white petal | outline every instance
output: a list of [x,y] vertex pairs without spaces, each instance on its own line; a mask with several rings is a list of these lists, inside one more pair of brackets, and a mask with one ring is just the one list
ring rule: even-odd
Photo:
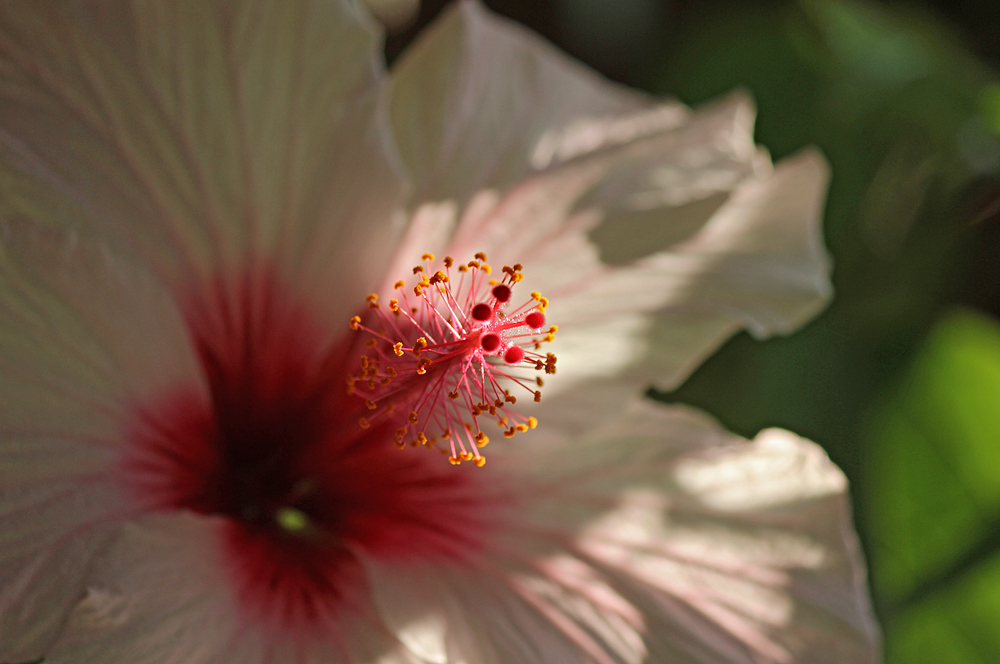
[[112,661],[156,664],[265,663],[266,650],[261,635],[240,628],[238,614],[225,584],[226,574],[219,555],[220,520],[178,514],[167,517],[147,517],[144,523],[126,525],[114,543],[97,560],[88,576],[86,590],[79,598],[59,640],[44,661],[56,664],[101,664]]
[[109,471],[117,459],[127,407],[164,386],[196,376],[185,330],[172,301],[149,276],[116,259],[99,243],[80,239],[75,233],[12,221],[0,224],[0,390],[5,406],[0,415],[0,661],[23,661],[39,656],[53,639],[79,593],[92,556],[98,553],[128,508]]
[[400,29],[413,20],[419,8],[419,0],[364,0],[364,2],[378,20],[391,29]]
[[116,524],[107,516],[122,508],[122,500],[113,489],[106,486],[88,486],[69,481],[64,483],[52,482],[32,489],[0,487],[0,661],[18,662],[33,660],[45,654],[61,630],[68,613],[83,591],[84,578],[93,559],[110,540]]
[[[829,171],[823,158],[815,151],[806,151],[779,164],[770,177],[744,182],[699,230],[681,242],[629,265],[598,273],[575,289],[551,290],[549,319],[560,324],[560,339],[554,350],[560,357],[560,371],[609,376],[624,370],[658,383],[664,389],[675,387],[728,336],[743,327],[759,338],[790,333],[814,316],[826,303],[833,292],[829,283],[829,261],[822,244],[820,223]],[[655,314],[651,321],[640,313]]]
[[[391,214],[399,184],[379,100],[382,74],[379,36],[349,0],[266,2],[199,2],[155,3],[119,0],[96,7],[78,3],[46,2],[7,4],[0,13],[0,166],[5,192],[0,210],[5,215],[103,233],[123,255],[134,255],[175,285],[260,263],[283,270],[302,287],[325,288],[325,300],[342,318],[381,275],[386,245],[394,234]],[[345,284],[344,273],[357,275]]]
[[501,664],[512,662],[528,664],[599,662],[603,664],[616,661],[603,656],[592,637],[572,628],[565,634],[516,587],[515,580],[494,567],[474,568],[447,565],[391,564],[368,561],[369,572],[376,603],[386,623],[413,654],[428,664]]
[[46,654],[47,664],[104,664],[111,661],[146,664],[330,664],[362,662],[374,664],[419,664],[365,606],[349,609],[329,632],[305,639],[288,634],[274,634],[257,626],[239,606],[239,595],[232,581],[232,570],[223,545],[227,524],[223,519],[182,513],[147,516],[125,525],[113,543],[102,550],[89,571],[83,593],[78,590],[75,605],[55,646]]
[[532,510],[519,512],[530,520],[512,535],[518,543],[548,533],[528,548],[549,561],[550,571],[585,566],[594,579],[586,584],[592,589],[603,583],[615,593],[617,604],[644,617],[640,634],[649,653],[648,661],[774,663],[878,662],[879,637],[866,593],[864,566],[852,527],[844,477],[815,445],[782,430],[765,430],[750,444],[722,431],[711,421],[689,409],[639,402],[617,418],[581,436],[565,437],[561,446],[551,439],[534,450],[524,445],[509,455],[494,454],[490,464],[498,472],[527,469],[538,479],[520,483],[518,494]]
[[818,229],[827,179],[826,162],[810,151],[772,170],[768,157],[753,144],[753,105],[740,93],[692,114],[676,103],[655,103],[604,81],[559,54],[526,31],[489,15],[474,2],[463,2],[444,17],[393,71],[392,114],[402,153],[416,180],[415,224],[394,269],[417,261],[421,252],[447,253],[461,260],[483,250],[494,264],[525,264],[524,291],[539,290],[553,302],[547,317],[562,330],[552,350],[561,358],[549,395],[587,377],[629,375],[673,388],[728,336],[746,326],[757,337],[787,333],[816,313],[829,297],[828,264]]
[[[432,26],[395,66],[392,73],[392,119],[400,151],[417,184],[417,200],[456,200],[462,207],[481,188],[507,188],[535,169],[532,163],[551,162],[556,158],[542,154],[559,152],[560,135],[571,121],[614,116],[651,107],[649,99],[602,80],[526,31],[483,10],[478,3],[465,1],[457,4]],[[671,112],[679,119],[687,115],[682,106],[674,105]]]

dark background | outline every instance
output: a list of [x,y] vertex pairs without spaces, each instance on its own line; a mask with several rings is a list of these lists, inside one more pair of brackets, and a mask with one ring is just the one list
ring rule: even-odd
[[[732,340],[677,391],[655,397],[700,406],[746,437],[768,426],[783,426],[819,442],[851,479],[857,524],[870,563],[875,604],[885,630],[888,663],[1000,663],[1000,324],[1000,38],[1000,2],[984,0],[900,3],[836,0],[737,2],[725,0],[490,0],[485,5],[525,25],[614,80],[697,106],[738,86],[750,90],[758,104],[757,141],[769,148],[776,160],[812,143],[823,149],[834,169],[825,224],[827,245],[834,258],[836,298],[821,317],[791,338],[756,342],[743,333]],[[413,25],[390,36],[385,47],[390,62],[442,8],[445,0],[425,0]]]

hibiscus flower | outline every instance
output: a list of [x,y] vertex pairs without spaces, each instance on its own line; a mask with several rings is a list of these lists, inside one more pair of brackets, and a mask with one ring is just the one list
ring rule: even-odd
[[508,662],[875,662],[878,643],[842,475],[816,446],[784,431],[768,430],[749,442],[724,432],[704,414],[643,399],[647,385],[675,386],[725,338],[743,327],[760,337],[792,331],[829,298],[828,265],[818,232],[827,174],[822,157],[808,151],[774,168],[752,139],[753,109],[741,94],[696,112],[611,85],[471,2],[455,5],[387,75],[375,26],[351,1],[333,1],[52,2],[0,5],[0,386],[0,661],[61,663]]

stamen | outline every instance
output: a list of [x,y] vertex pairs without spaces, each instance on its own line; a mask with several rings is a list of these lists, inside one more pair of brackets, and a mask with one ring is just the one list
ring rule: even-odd
[[[541,399],[542,379],[519,371],[555,372],[555,355],[535,352],[555,337],[556,326],[543,330],[548,300],[535,291],[521,306],[512,307],[513,287],[524,279],[521,264],[502,267],[503,280],[491,279],[485,255],[477,252],[473,260],[457,265],[451,257],[445,257],[435,270],[433,254],[423,254],[423,263],[412,270],[420,280],[409,292],[402,280],[393,285],[399,296],[389,300],[388,314],[380,305],[376,294],[367,296],[368,316],[351,318],[350,327],[370,335],[365,344],[369,351],[360,358],[359,368],[348,380],[348,391],[365,401],[366,415],[358,420],[362,428],[386,425],[395,432],[392,440],[398,448],[421,446],[434,449],[437,442],[448,442],[440,451],[455,465],[470,460],[482,468],[486,461],[478,450],[490,441],[480,426],[483,419],[494,420],[508,438],[536,427],[538,421],[510,410],[517,400],[505,386],[522,389],[537,402]],[[453,267],[459,272],[453,281]]]

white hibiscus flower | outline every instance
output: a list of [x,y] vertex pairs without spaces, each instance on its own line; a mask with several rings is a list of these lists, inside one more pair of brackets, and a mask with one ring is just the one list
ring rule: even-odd
[[[9,2],[0,7],[0,661],[46,663],[873,662],[879,658],[843,477],[816,445],[771,429],[749,443],[721,431],[708,417],[641,399],[645,385],[676,385],[725,338],[742,327],[758,336],[789,332],[814,314],[830,295],[819,226],[827,169],[809,151],[774,168],[752,141],[753,108],[740,95],[696,113],[606,83],[537,40],[464,2],[449,11],[387,76],[379,57],[380,35],[351,1]],[[431,301],[412,293],[414,263],[435,275],[445,255],[512,266],[501,281],[513,294],[448,280],[458,297]],[[488,465],[452,464],[429,449],[408,449],[426,429],[456,463],[482,455],[476,437],[479,418],[500,420],[518,436],[493,441]],[[515,376],[533,374],[534,339],[549,334],[534,311],[559,324],[557,373],[540,389]],[[496,395],[545,392],[542,402],[483,404],[487,375],[496,376]],[[414,321],[396,324],[388,306],[395,292],[414,298]],[[444,367],[450,390],[427,390],[417,369]],[[363,307],[368,291],[381,297],[378,311]],[[402,452],[392,445],[397,427],[406,429]]]

